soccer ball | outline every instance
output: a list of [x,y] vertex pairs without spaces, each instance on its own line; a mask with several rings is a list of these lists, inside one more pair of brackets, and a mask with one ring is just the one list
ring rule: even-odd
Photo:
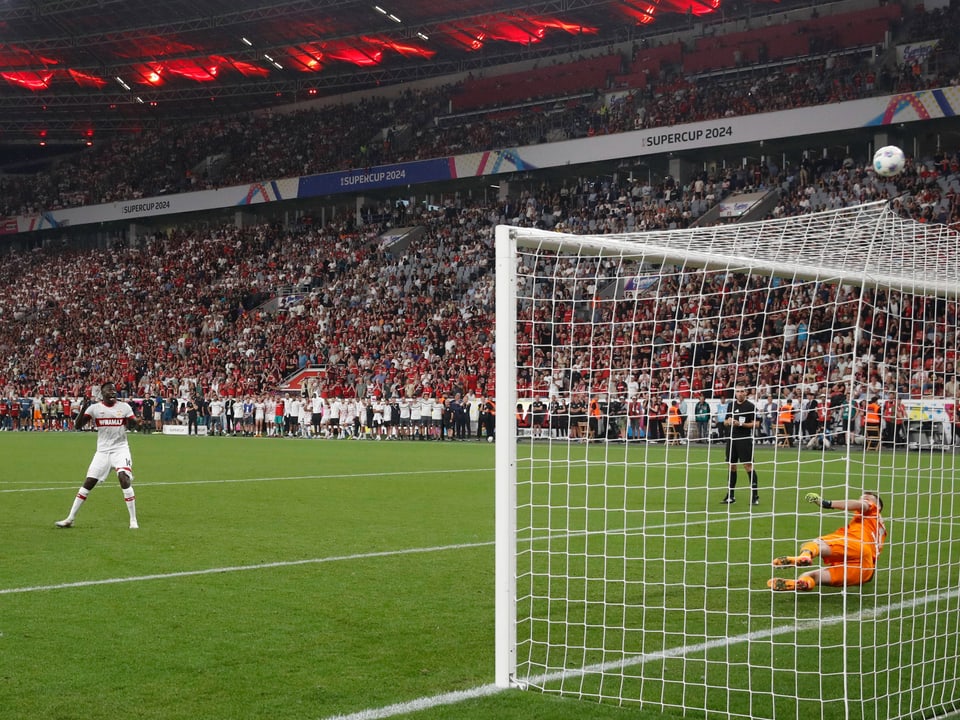
[[902,150],[898,147],[890,145],[879,148],[875,153],[873,159],[873,169],[879,176],[886,177],[892,177],[897,175],[904,169],[905,163],[905,156]]

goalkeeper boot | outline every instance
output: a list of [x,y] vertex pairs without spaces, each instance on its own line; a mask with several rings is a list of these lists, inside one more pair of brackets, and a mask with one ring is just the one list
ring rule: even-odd
[[810,591],[815,587],[815,583],[811,579],[802,577],[796,580],[795,587],[796,591],[801,592]]
[[796,590],[797,582],[791,579],[775,578],[768,580],[767,585],[772,591],[792,591]]
[[807,553],[803,553],[798,556],[780,556],[773,559],[772,564],[774,566],[808,566],[812,564],[812,559]]

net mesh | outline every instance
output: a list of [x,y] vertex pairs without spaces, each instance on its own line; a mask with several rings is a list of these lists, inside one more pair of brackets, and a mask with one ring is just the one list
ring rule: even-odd
[[[960,700],[957,665],[960,612],[960,505],[953,456],[954,354],[957,339],[958,235],[950,229],[904,221],[883,202],[803,218],[642,235],[585,237],[512,229],[498,240],[498,258],[510,244],[515,335],[497,337],[498,379],[507,362],[515,393],[499,399],[498,442],[516,436],[509,477],[515,502],[512,680],[518,684],[578,697],[723,717],[900,718],[956,709]],[[805,543],[847,525],[853,514],[802,502],[808,492],[839,500],[860,498],[865,489],[881,495],[887,539],[869,581],[850,559],[838,567],[853,582],[801,592],[770,590],[770,580],[794,581],[808,569],[772,566],[773,557],[795,556]],[[752,477],[744,463],[727,464],[727,417],[735,383],[744,383],[755,412]]]

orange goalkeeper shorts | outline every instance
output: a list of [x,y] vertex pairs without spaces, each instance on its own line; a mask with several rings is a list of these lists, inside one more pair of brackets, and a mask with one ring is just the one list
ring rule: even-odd
[[874,575],[875,565],[875,557],[858,540],[850,538],[842,534],[835,533],[821,538],[830,548],[829,558],[822,558],[830,577],[830,584],[834,586],[855,585],[862,584],[870,581]]
[[829,575],[830,579],[829,585],[837,587],[850,586],[863,584],[869,582],[872,578],[874,574],[874,568],[870,567],[863,567],[848,565],[846,566],[830,566],[825,569]]

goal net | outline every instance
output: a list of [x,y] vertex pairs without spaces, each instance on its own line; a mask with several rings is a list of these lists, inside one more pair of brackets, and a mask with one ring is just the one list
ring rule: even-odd
[[[681,715],[740,718],[899,718],[940,716],[960,708],[960,499],[953,446],[960,236],[949,228],[912,222],[881,202],[789,219],[640,234],[581,236],[502,226],[496,232],[497,311],[496,366],[497,585],[496,683]],[[854,521],[859,506],[863,522],[825,545],[812,542]],[[752,449],[752,475],[740,456],[734,476],[726,451]],[[756,412],[751,416],[734,388],[741,383]],[[809,493],[835,503],[831,509],[805,500]],[[810,567],[792,565],[810,547]]]

